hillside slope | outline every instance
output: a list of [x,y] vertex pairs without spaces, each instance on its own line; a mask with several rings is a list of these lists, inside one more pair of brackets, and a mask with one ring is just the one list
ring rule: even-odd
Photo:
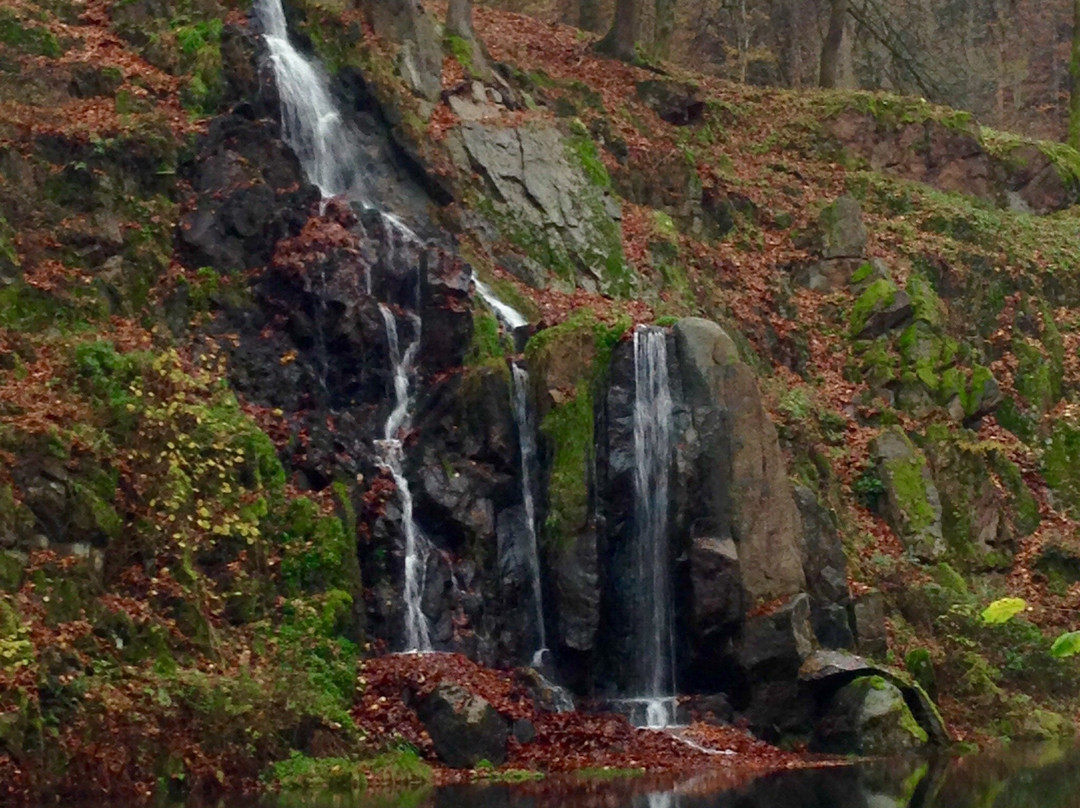
[[[356,660],[402,645],[403,506],[377,444],[393,402],[394,378],[381,304],[423,315],[415,425],[404,438],[419,523],[436,541],[423,605],[439,647],[503,668],[528,663],[536,631],[521,569],[499,555],[521,496],[520,430],[513,419],[508,355],[528,364],[540,431],[543,588],[557,674],[581,696],[601,701],[626,691],[619,669],[635,649],[617,627],[627,586],[617,547],[627,530],[626,408],[633,384],[630,326],[660,324],[707,317],[727,330],[710,359],[738,377],[724,393],[737,445],[680,444],[675,575],[694,583],[692,548],[716,504],[734,535],[776,535],[787,562],[752,562],[745,538],[738,614],[711,634],[698,624],[700,596],[678,601],[680,676],[688,692],[711,693],[722,668],[736,710],[767,736],[781,733],[787,701],[764,704],[724,644],[750,620],[782,613],[784,597],[812,592],[817,634],[909,671],[937,700],[958,739],[1055,737],[1071,733],[1080,704],[1075,661],[1051,656],[1053,638],[1075,627],[1080,589],[1080,418],[1075,407],[1080,379],[1080,155],[982,129],[965,114],[885,95],[773,91],[650,71],[598,59],[580,31],[479,8],[476,28],[503,78],[471,82],[470,53],[447,41],[436,87],[411,80],[401,48],[349,4],[293,2],[289,23],[334,76],[333,89],[357,130],[372,198],[430,240],[418,248],[369,212],[338,201],[325,207],[279,130],[279,101],[244,1],[14,0],[0,10],[0,527],[0,787],[9,795],[147,795],[154,789],[255,788],[289,754],[357,759],[371,779],[429,778],[393,722],[433,762],[405,702],[372,707]],[[526,333],[510,334],[473,294],[470,271],[531,321]],[[717,457],[745,484],[699,505]],[[1005,596],[1024,598],[1026,611],[997,626],[981,618],[983,608]],[[814,558],[810,535],[842,540],[843,557],[830,566]],[[687,421],[695,396],[688,383],[678,400]],[[527,749],[514,759],[542,768]]]

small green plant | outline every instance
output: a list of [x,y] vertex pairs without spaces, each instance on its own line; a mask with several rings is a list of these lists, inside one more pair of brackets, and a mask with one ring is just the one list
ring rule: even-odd
[[877,511],[885,492],[885,486],[878,473],[876,468],[868,468],[853,482],[852,489],[858,499],[864,506],[873,511]]
[[981,618],[986,625],[999,625],[1007,622],[1020,613],[1027,607],[1026,601],[1020,598],[1006,597],[993,602],[981,612]]

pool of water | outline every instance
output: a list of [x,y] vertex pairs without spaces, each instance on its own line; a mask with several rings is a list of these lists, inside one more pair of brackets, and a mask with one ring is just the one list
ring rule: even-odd
[[479,784],[349,796],[284,795],[260,802],[260,808],[517,808],[1080,808],[1080,752],[1041,745],[961,758],[931,760],[907,759],[782,772],[740,783],[738,776],[720,771],[685,777],[644,777],[590,782],[572,776],[519,784]]

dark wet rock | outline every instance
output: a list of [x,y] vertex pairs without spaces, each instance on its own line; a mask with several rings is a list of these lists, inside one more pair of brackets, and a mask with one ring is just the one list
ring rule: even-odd
[[731,632],[743,618],[745,607],[737,548],[733,540],[708,537],[692,538],[690,553],[690,577],[692,592],[693,623],[696,642],[703,645],[718,641]]
[[847,583],[847,564],[838,530],[832,513],[821,506],[814,492],[803,486],[796,486],[794,493],[802,518],[803,529],[801,546],[804,572],[806,576],[807,590],[811,600],[811,620],[815,634],[822,645],[828,648],[852,648],[854,641],[848,618],[849,593]]
[[200,139],[196,161],[189,178],[197,196],[196,207],[181,218],[178,247],[181,256],[190,267],[210,266],[222,272],[254,268],[268,264],[278,240],[297,234],[307,217],[309,206],[318,199],[318,191],[306,181],[295,154],[280,140],[279,124],[265,119],[253,120],[237,113],[213,119],[207,134]]
[[748,617],[742,627],[736,640],[736,651],[739,664],[752,677],[782,678],[796,673],[804,659],[814,651],[815,642],[810,622],[810,601],[806,593],[800,593],[769,612]]
[[706,107],[705,100],[698,85],[690,82],[667,79],[641,81],[636,84],[636,97],[654,111],[663,120],[674,125],[681,126],[697,122],[702,119]]
[[419,702],[417,712],[431,738],[437,754],[442,761],[453,768],[474,768],[480,761],[486,760],[497,767],[505,761],[508,732],[506,723],[486,700],[455,684],[443,683]]
[[722,725],[729,724],[734,716],[732,707],[728,698],[724,693],[716,693],[712,694],[700,694],[689,696],[684,700],[680,700],[680,710],[685,711],[689,719],[703,722],[709,724]]
[[536,737],[536,729],[533,723],[528,719],[518,719],[513,722],[512,733],[515,739],[521,744],[528,744],[533,742]]

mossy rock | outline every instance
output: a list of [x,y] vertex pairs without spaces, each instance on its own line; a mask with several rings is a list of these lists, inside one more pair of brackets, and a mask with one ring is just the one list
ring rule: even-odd
[[831,700],[824,716],[819,722],[815,734],[815,745],[821,750],[842,754],[849,753],[865,755],[892,755],[914,750],[925,746],[929,739],[925,730],[918,724],[899,689],[881,676],[864,676],[855,679],[836,693]]
[[879,476],[885,488],[885,516],[910,554],[924,561],[936,560],[945,552],[946,547],[942,531],[942,508],[940,498],[925,457],[898,427],[892,427],[879,435],[871,445]]

